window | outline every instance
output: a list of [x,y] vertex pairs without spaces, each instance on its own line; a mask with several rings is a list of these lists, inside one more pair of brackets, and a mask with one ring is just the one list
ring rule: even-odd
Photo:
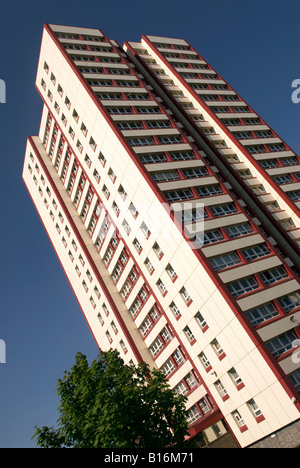
[[[101,100],[107,100],[105,99],[112,100],[116,100],[123,99],[121,93],[111,93],[103,92],[101,93],[97,93],[97,97]],[[91,81],[90,84],[92,84]]]
[[188,411],[187,420],[189,424],[191,424],[199,418],[200,418],[201,415],[199,410],[196,405],[193,405]]
[[90,282],[92,282],[93,278],[89,270],[88,271],[87,269],[86,274]]
[[151,232],[148,227],[143,221],[140,227],[141,231],[142,231],[146,238],[147,240],[150,236]]
[[[89,154],[86,154],[84,160],[89,168],[90,167],[91,167],[92,162],[89,156],[87,155]],[[77,142],[77,146],[78,148],[78,144]],[[96,170],[95,172],[97,172]]]
[[299,201],[300,199],[300,190],[295,191],[287,192],[288,197],[293,201]]
[[110,195],[110,192],[106,185],[104,183],[102,190],[102,191],[107,199],[109,199]]
[[185,394],[189,392],[197,385],[197,381],[195,377],[192,372],[189,372],[179,384],[175,387],[173,391],[179,394],[185,395]]
[[215,271],[218,271],[241,263],[241,260],[237,253],[233,252],[228,254],[227,254],[216,257],[210,259],[210,262]]
[[209,218],[208,217],[208,215],[204,207],[201,202],[201,206],[192,210],[188,210],[184,209],[182,212],[182,220],[185,224],[188,223],[205,219]]
[[289,175],[283,175],[275,177],[272,179],[276,182],[275,183],[280,185],[282,184],[286,184],[292,182],[293,182],[293,178]]
[[79,116],[76,110],[74,108],[73,114],[72,115],[75,121],[78,122],[79,118]]
[[246,125],[260,125],[262,123],[260,119],[258,118],[244,118],[243,120]]
[[127,279],[122,288],[120,292],[122,297],[124,301],[126,301],[133,287],[133,284]]
[[204,352],[202,352],[199,354],[199,358],[202,364],[203,365],[207,372],[211,369],[211,365],[210,362]]
[[163,348],[164,344],[160,337],[158,337],[152,344],[149,348],[154,357],[159,353],[162,348]]
[[143,336],[147,335],[147,334],[151,329],[159,318],[160,314],[159,315],[155,307],[153,307],[150,311],[146,318],[143,322],[139,328],[140,331],[142,335]]
[[209,174],[206,168],[197,168],[193,169],[183,169],[182,171],[184,174],[186,178],[197,178],[202,177],[210,175]]
[[164,171],[166,172],[162,172],[152,173],[152,178],[153,178],[155,182],[163,182],[167,181],[180,179],[179,173],[176,171]]
[[243,382],[241,378],[237,372],[235,368],[231,368],[228,373],[231,378],[238,389],[240,389],[244,387],[244,386]]
[[250,276],[250,277],[246,278],[227,284],[227,286],[229,290],[233,297],[238,297],[241,295],[256,289],[259,288],[259,284],[257,282],[254,277]]
[[268,255],[271,253],[267,245],[265,244],[262,244],[242,250],[243,255],[245,256],[248,261],[251,261],[257,258],[263,257]]
[[297,165],[299,164],[299,161],[297,157],[292,157],[288,158],[281,158],[281,161],[284,166]]
[[191,190],[189,189],[186,189],[182,190],[178,190],[170,192],[164,192],[165,195],[168,201],[171,202],[189,199],[194,198],[194,196]]
[[58,114],[59,114],[60,110],[60,107],[58,103],[56,102],[55,101],[54,107]]
[[286,149],[285,145],[282,143],[278,143],[276,144],[269,144],[267,145],[268,149],[272,152],[285,151]]
[[167,289],[165,285],[164,284],[161,279],[159,279],[156,284],[157,284],[158,287],[163,296],[165,296],[167,293]]
[[216,388],[223,400],[228,399],[228,394],[225,388],[219,379],[215,382],[215,386]]
[[245,113],[250,112],[250,111],[249,107],[245,106],[246,107],[236,107],[232,106],[231,109],[234,112],[241,113]]
[[192,152],[194,151],[185,151],[181,152],[171,152],[169,153],[173,161],[187,160],[194,159],[195,159],[195,154]]
[[188,292],[184,286],[180,291],[180,293],[184,300],[187,304],[188,306],[192,301],[192,300]]
[[275,358],[278,358],[279,356],[293,348],[293,342],[298,339],[298,337],[294,331],[289,331],[273,339],[266,343],[266,344],[268,348]]
[[114,331],[115,335],[116,333],[117,335],[118,331],[117,327],[113,321],[111,323],[112,330]]
[[296,391],[300,392],[300,369],[295,370],[293,373],[288,376],[290,379],[296,390]]
[[154,250],[159,259],[161,259],[163,255],[163,252],[159,245],[155,242],[153,246],[153,250]]
[[145,283],[144,284],[144,285],[140,290],[138,294],[138,296],[143,304],[144,303],[148,300],[149,295],[148,289]]
[[157,137],[159,141],[160,144],[170,144],[179,143],[183,143],[183,139],[178,135],[171,135],[167,136],[159,136]]
[[129,210],[133,217],[136,218],[138,215],[138,211],[132,202],[131,204],[130,202]]
[[117,122],[116,124],[119,129],[123,130],[136,129],[140,129],[144,128],[142,122]]
[[142,246],[136,237],[133,242],[134,247],[135,247],[139,254],[140,252],[141,254],[142,248]]
[[150,274],[152,274],[154,272],[154,268],[150,260],[148,259],[150,258],[146,258],[145,262],[144,262]]
[[44,63],[44,69],[46,72],[47,74],[49,71],[49,67],[47,63],[45,61]]
[[118,280],[122,273],[123,269],[121,264],[117,263],[117,264],[112,273],[112,275],[111,275],[115,283],[117,283]]
[[260,161],[259,163],[262,168],[266,169],[271,168],[275,168],[279,166],[279,164],[277,160],[275,158],[274,160],[270,160]]
[[168,264],[166,268],[167,271],[169,275],[173,281],[174,282],[176,280],[177,276],[176,272],[173,267],[169,264]]
[[98,156],[98,159],[102,165],[103,166],[104,166],[106,162],[106,158],[104,156],[102,152],[100,152]]
[[171,335],[170,331],[167,326],[163,328],[160,334],[162,337],[164,341],[164,343],[166,343],[170,340],[172,339],[172,335]]
[[119,217],[120,211],[120,210],[116,202],[113,202],[112,207],[117,217],[118,215]]
[[113,183],[114,183],[116,179],[116,175],[113,170],[112,168],[109,168],[108,174]]
[[264,322],[270,319],[279,315],[279,312],[273,303],[270,302],[270,303],[260,306],[247,312],[246,315],[250,321],[253,327],[254,326],[255,327]]
[[212,207],[211,210],[212,212],[215,217],[226,216],[237,212],[238,211],[234,203],[230,203],[228,204]]
[[175,303],[173,301],[169,306],[173,313],[176,318],[179,318],[181,315],[181,313],[179,309]]
[[146,114],[161,113],[160,109],[157,105],[157,107],[136,107],[137,112],[141,114]]
[[124,342],[123,341],[122,339],[120,342],[120,344],[121,348],[125,355],[127,353],[128,351],[128,350]]
[[143,305],[139,298],[137,297],[133,302],[130,308],[130,311],[133,317],[135,318],[138,313],[141,309]]
[[283,308],[287,313],[296,308],[300,307],[300,293],[296,292],[285,296],[278,299],[278,301]]
[[264,282],[267,286],[268,286],[289,276],[288,275],[284,267],[278,267],[261,273],[260,272],[260,277]]
[[140,159],[142,163],[147,164],[161,162],[167,161],[167,158],[165,154],[163,153],[158,153],[154,154],[140,155]]
[[262,145],[259,145],[255,146],[250,146],[246,147],[246,148],[250,154],[252,154],[265,153],[266,151],[265,147]]
[[191,344],[194,342],[195,338],[193,333],[189,327],[187,325],[184,329],[184,332],[186,336]]
[[203,413],[204,414],[205,414],[211,410],[209,409],[211,409],[209,404],[206,398],[202,398],[198,403]]
[[[204,233],[204,237],[203,241],[204,245],[208,245],[214,243],[224,240],[224,237],[220,229],[217,229],[212,231],[206,232]],[[199,238],[200,242],[202,241],[202,238]],[[196,243],[197,241],[197,234],[196,236]]]
[[169,120],[165,120],[163,121],[149,121],[147,122],[147,126],[150,128],[166,128],[166,127],[170,128],[171,126],[171,124]]
[[94,291],[98,299],[102,296],[101,295],[96,285],[94,288]]
[[168,377],[176,368],[176,366],[174,362],[170,357],[161,367],[160,370],[164,373],[165,377]]
[[213,349],[219,358],[220,359],[221,359],[226,356],[225,355],[224,351],[217,339],[214,339],[211,343],[211,345]]
[[161,313],[156,304],[151,308],[151,309],[148,315],[153,322],[156,322],[159,318],[161,314]]
[[91,147],[95,152],[96,149],[96,145],[97,147],[95,140],[91,137],[89,141],[89,143]]
[[133,112],[132,108],[130,107],[110,107],[112,108],[106,107],[106,110],[111,114],[132,114]]
[[228,113],[230,112],[229,107],[211,107],[211,110],[215,113]]
[[197,322],[200,326],[203,332],[204,331],[208,328],[208,326],[206,321],[200,312],[198,312],[195,317],[195,318]]
[[75,133],[71,126],[69,128],[69,133],[72,139],[74,139],[75,135]]
[[184,382],[185,381],[182,381],[174,387],[173,391],[178,394],[181,395],[185,395],[188,391],[188,389]]
[[143,138],[128,138],[128,143],[132,146],[144,146],[156,144],[153,138],[151,137],[145,137]]
[[216,195],[222,193],[224,192],[220,186],[221,185],[209,185],[211,186],[206,186],[196,187],[196,190],[201,197],[206,197]]
[[238,411],[237,410],[232,413],[231,413],[233,417],[237,423],[241,430],[242,428],[246,429],[247,427],[245,424],[245,423],[242,417]]
[[104,321],[103,318],[99,312],[97,315],[97,317],[99,321],[102,326],[104,325]]
[[149,332],[153,325],[153,324],[148,316],[146,318],[139,328],[140,331],[143,337]]
[[241,124],[241,123],[240,119],[221,119],[226,126],[240,126]]
[[252,413],[256,419],[259,419],[259,421],[264,420],[263,415],[260,409],[254,399],[252,399],[247,402],[248,406],[250,409]]
[[121,184],[118,189],[118,192],[123,200],[125,200],[127,196],[127,194],[125,190]]
[[234,238],[246,235],[253,232],[253,229],[249,223],[245,223],[240,225],[228,227],[227,226],[226,231],[231,238]]

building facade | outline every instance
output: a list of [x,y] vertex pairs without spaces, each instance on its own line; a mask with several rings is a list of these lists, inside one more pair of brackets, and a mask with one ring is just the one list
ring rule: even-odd
[[98,346],[102,349],[117,348],[125,363],[144,361],[164,372],[173,390],[186,395],[190,434],[200,446],[213,444],[230,435],[239,447],[254,446],[296,428],[299,423],[300,363],[297,354],[300,318],[299,253],[300,159],[185,40],[143,35],[141,42],[125,42],[123,48],[100,30],[45,24],[36,79],[36,87],[44,103],[39,134],[28,138],[23,171],[23,179]]

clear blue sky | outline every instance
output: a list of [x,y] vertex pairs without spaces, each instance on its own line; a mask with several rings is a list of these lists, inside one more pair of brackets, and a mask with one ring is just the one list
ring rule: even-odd
[[300,77],[299,34],[300,0],[179,0],[123,1],[105,2],[97,0],[53,0],[46,2],[30,0],[24,1],[0,0],[0,78],[7,82],[7,104],[0,104],[1,200],[0,261],[0,339],[5,340],[7,348],[7,364],[0,364],[0,448],[35,447],[31,439],[35,426],[52,425],[56,423],[58,402],[55,388],[64,371],[71,369],[77,350],[92,359],[96,357],[97,349],[86,323],[21,179],[26,137],[38,133],[42,104],[34,85],[42,31],[44,22],[99,28],[122,45],[125,40],[137,41],[144,34],[186,38],[191,43],[293,149],[299,153],[300,149],[299,132],[300,106],[291,102],[291,82]]

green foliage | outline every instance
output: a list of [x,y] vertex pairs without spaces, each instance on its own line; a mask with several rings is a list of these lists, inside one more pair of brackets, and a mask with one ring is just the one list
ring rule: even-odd
[[87,359],[83,354],[77,353],[74,365],[70,372],[65,372],[63,379],[58,381],[57,391],[60,398],[58,428],[37,428],[34,437],[38,445],[43,448],[59,448],[63,447],[78,448],[161,448],[175,445],[179,448],[184,442],[185,437],[188,433],[185,406],[186,398],[173,393],[164,377],[163,373],[157,370],[150,370],[149,366],[143,362],[136,366],[124,364],[117,351],[112,350],[107,352],[100,352],[96,360],[89,366]]

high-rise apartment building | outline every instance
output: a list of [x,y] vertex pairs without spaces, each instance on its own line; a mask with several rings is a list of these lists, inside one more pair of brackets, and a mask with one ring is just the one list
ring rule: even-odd
[[115,40],[109,40],[101,30],[47,24],[44,28],[36,81],[37,88],[44,103],[39,135],[28,138],[23,173],[24,181],[98,346],[102,349],[118,349],[125,363],[143,360],[164,372],[173,390],[186,395],[190,432],[200,446],[217,443],[229,436],[241,447],[265,446],[285,437],[291,445],[299,444],[300,376],[299,342],[300,308],[299,265],[300,226],[300,159],[255,112],[185,40],[143,35],[141,42],[125,42],[123,49]]

